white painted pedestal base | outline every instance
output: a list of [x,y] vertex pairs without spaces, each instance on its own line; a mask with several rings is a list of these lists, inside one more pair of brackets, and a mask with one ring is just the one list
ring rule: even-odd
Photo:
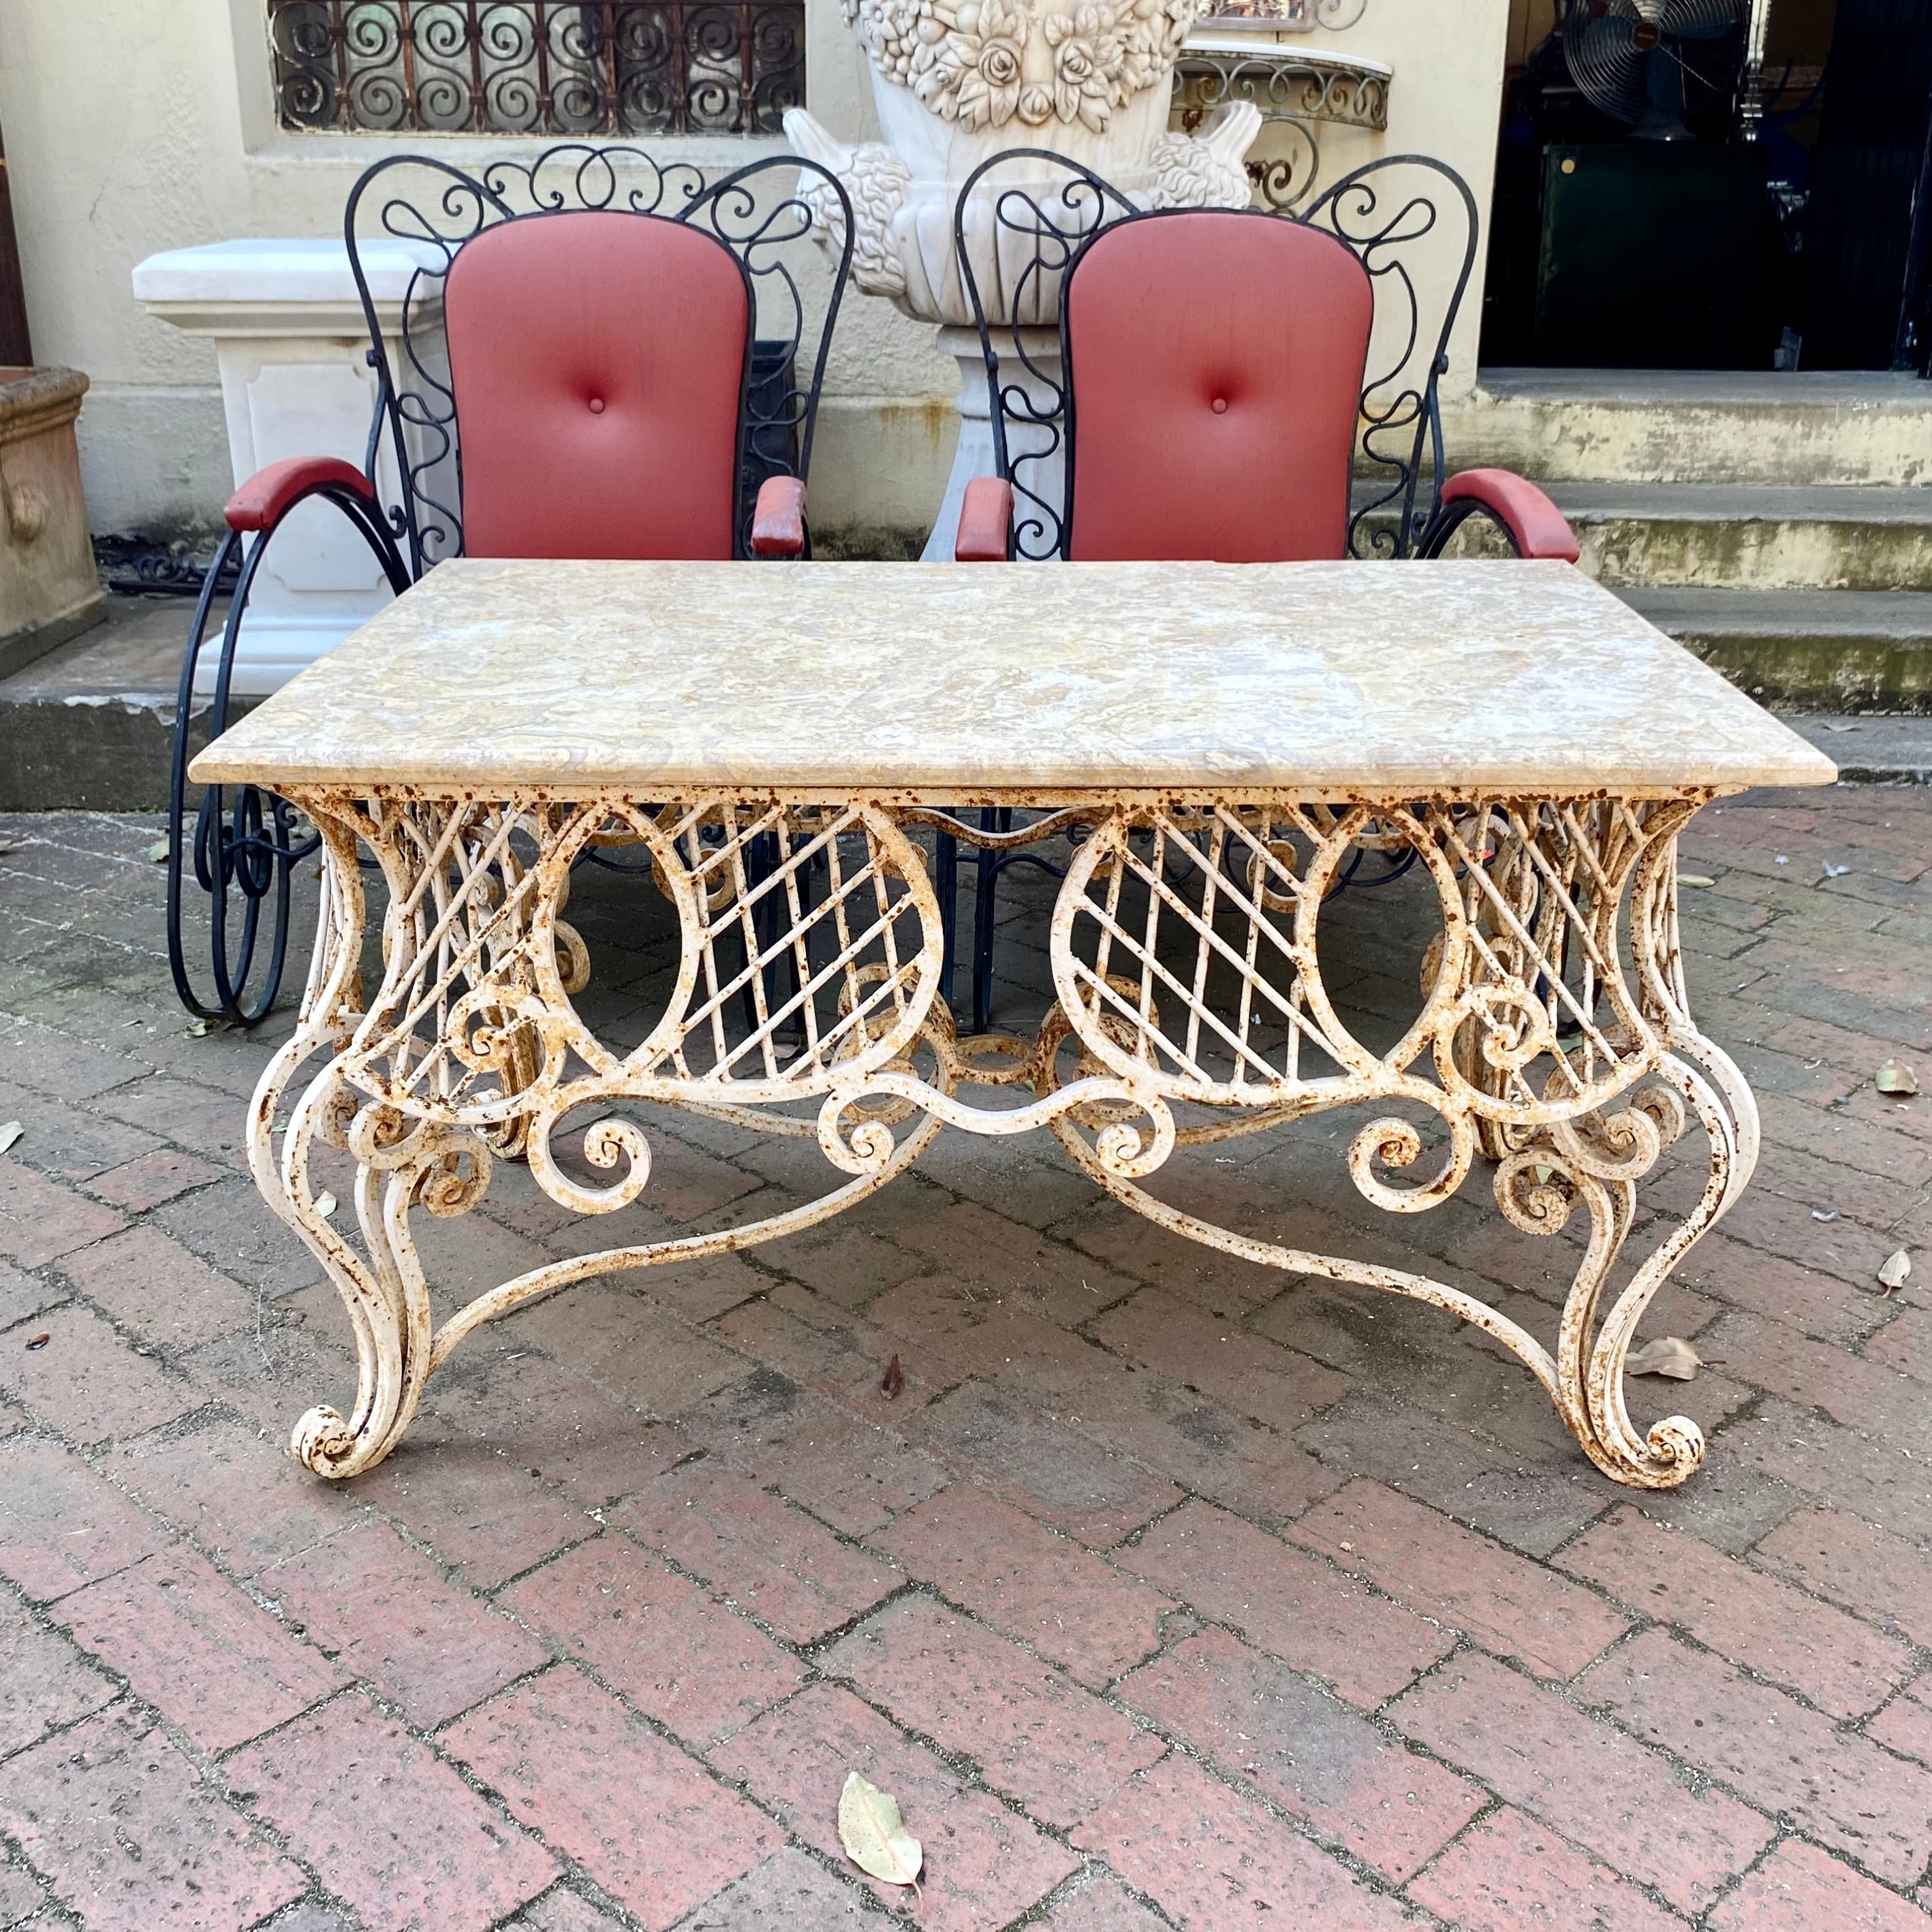
[[[924,561],[952,560],[966,484],[974,477],[998,474],[989,410],[990,400],[981,346],[976,330],[944,326],[938,332],[938,347],[958,362],[962,383],[956,403],[961,423],[954,461],[937,520],[921,556]],[[1057,328],[1028,328],[1017,332],[1019,350],[1041,376],[1034,375],[1012,351],[1013,331],[998,332],[993,338],[1000,358],[1001,390],[1018,386],[1044,412],[1058,417],[1060,400],[1051,386],[1061,380],[1060,338]],[[1055,446],[1050,457],[1020,464],[1018,481],[1058,509],[1062,500],[1064,470],[1061,447]],[[1054,428],[1031,428],[1015,420],[1010,407],[1006,428],[1010,458],[1018,460],[1054,443]],[[1023,496],[1018,502],[1017,518],[1024,525],[1030,508]],[[1026,545],[1030,552],[1044,548],[1045,538],[1034,536]]]
[[[377,392],[376,372],[368,365],[368,329],[344,244],[338,238],[232,241],[151,256],[134,269],[134,292],[152,315],[215,343],[234,479],[238,485],[268,463],[292,457],[328,455],[363,464]],[[238,642],[232,689],[260,695],[276,688],[379,610],[392,594],[371,550],[335,509],[320,503],[299,506],[279,531],[256,579]],[[361,255],[392,364],[397,360],[402,306],[418,266],[440,266],[440,252],[396,239],[362,242]],[[385,502],[397,500],[394,464],[386,459],[376,479]],[[201,659],[202,678],[211,686],[218,652],[212,639]]]

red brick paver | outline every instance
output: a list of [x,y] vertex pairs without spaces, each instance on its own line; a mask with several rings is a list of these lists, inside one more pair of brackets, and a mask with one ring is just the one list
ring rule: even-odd
[[1211,1927],[1257,1924],[1319,1925],[1327,1932],[1387,1932],[1413,1922],[1395,1899],[1372,1890],[1343,1865],[1255,1803],[1231,1792],[1188,1760],[1172,1756],[1132,1783],[1075,1834],[1075,1843],[1102,1856],[1131,1884],[1147,1893],[1180,1924]]
[[46,1601],[124,1567],[164,1546],[166,1533],[74,1454],[56,1443],[22,1436],[0,1445],[0,1574],[13,1580],[31,1600]]
[[359,1525],[288,1559],[257,1579],[257,1587],[279,1600],[286,1617],[427,1726],[440,1724],[546,1660],[547,1652],[536,1638],[445,1578],[430,1561],[380,1522]]
[[1772,1531],[1754,1552],[1755,1561],[1888,1630],[1894,1630],[1920,1646],[1932,1646],[1932,1558],[1904,1540],[1842,1512],[1821,1509],[1801,1513]]
[[479,1932],[548,1886],[558,1870],[554,1859],[475,1793],[430,1748],[358,1695],[333,1702],[266,1743],[239,1754],[226,1768],[232,1780],[250,1787],[252,1804],[330,1889],[344,1898],[371,1924],[416,1926],[422,1932]]
[[118,1230],[124,1224],[118,1214],[32,1172],[17,1160],[0,1156],[0,1257],[30,1269],[86,1246]]
[[1910,1651],[1845,1615],[1693,1539],[1671,1532],[1632,1507],[1618,1510],[1563,1552],[1563,1568],[1598,1582],[1634,1610],[1682,1626],[1702,1643],[1759,1674],[1792,1688],[1835,1717],[1857,1718],[1882,1702],[1911,1670]]
[[1654,1630],[1592,1669],[1578,1688],[1580,1696],[1616,1715],[1636,1732],[1728,1783],[1768,1810],[1785,1812],[1827,1845],[1843,1850],[1874,1874],[1902,1885],[1916,1881],[1932,1856],[1932,1769],[1901,1762],[1780,1691]]
[[178,1549],[155,1555],[63,1600],[56,1614],[76,1640],[207,1752],[220,1752],[252,1738],[300,1712],[346,1681],[345,1676],[196,1553]]
[[27,1408],[83,1445],[135,1436],[178,1418],[200,1406],[205,1397],[184,1378],[166,1374],[158,1358],[122,1337],[101,1317],[85,1307],[68,1306],[32,1318],[47,1342],[28,1352],[16,1337],[14,1346],[0,1350],[0,1387],[9,1389]]
[[[852,1770],[897,1796],[907,1828],[921,1841],[926,1861],[917,1919],[932,1932],[962,1932],[1012,1923],[1078,1869],[1078,1862],[1027,1817],[964,1782],[945,1762],[842,1687],[820,1683],[758,1720],[710,1754],[712,1765],[774,1812],[800,1839],[832,1860],[845,1861],[836,1827],[838,1796]],[[879,1894],[898,1898],[897,1888],[879,1886]]]
[[621,1538],[608,1538],[579,1546],[505,1592],[502,1604],[581,1660],[650,1716],[695,1744],[707,1745],[796,1688],[805,1674],[796,1660],[748,1623],[728,1612],[713,1613],[704,1590]]
[[1352,1708],[1227,1633],[1212,1628],[1190,1638],[1119,1685],[1119,1698],[1184,1740],[1225,1771],[1397,1881],[1408,1878],[1464,1827],[1489,1801],[1481,1787],[1407,1750]]
[[4,1597],[0,1597],[0,1756],[31,1743],[50,1730],[63,1726],[110,1702],[115,1694],[112,1683],[87,1664],[66,1638],[41,1628],[27,1612]]
[[124,1707],[107,1712],[0,1765],[0,1826],[18,1840],[59,1898],[92,1932],[203,1932],[203,1928],[248,1927],[308,1888],[306,1877],[248,1825],[212,1780],[202,1777],[154,1722]]
[[1774,1836],[1770,1821],[1720,1791],[1688,1790],[1673,1777],[1668,1761],[1499,1664],[1475,1655],[1454,1660],[1395,1706],[1390,1714],[1398,1729],[1603,1858],[1615,1870],[1660,1892],[1682,1912],[1702,1912]]
[[856,1550],[803,1513],[711,1459],[685,1464],[648,1484],[614,1511],[610,1519],[640,1541],[662,1552],[788,1641],[808,1643],[868,1610],[904,1582],[900,1573]]
[[1358,1574],[1432,1618],[1466,1631],[1496,1655],[1516,1658],[1540,1676],[1567,1679],[1624,1633],[1629,1623],[1597,1598],[1430,1510],[1378,1484],[1358,1480],[1315,1507],[1287,1531],[1289,1538],[1329,1556],[1344,1570]]
[[563,1666],[543,1674],[463,1720],[444,1735],[448,1751],[500,1795],[512,1814],[583,1868],[654,1932],[661,1932],[728,1882],[740,1876],[782,1841],[777,1828],[576,1670]]
[[1792,1839],[1780,1844],[1709,1917],[1711,1932],[1924,1932],[1927,1916],[1814,1846]]
[[1522,1813],[1504,1808],[1465,1837],[1408,1888],[1410,1896],[1465,1932],[1681,1932],[1682,1920]]
[[882,1612],[842,1640],[824,1659],[828,1672],[851,1679],[866,1696],[943,1748],[977,1760],[990,1786],[1016,1798],[1046,1823],[1064,1828],[1088,1814],[1136,1770],[1160,1757],[1163,1747],[1126,1718],[1004,1639],[928,1600],[906,1599]]
[[918,1577],[995,1628],[1019,1639],[1090,1687],[1099,1688],[1149,1654],[1159,1642],[1160,1619],[1174,1600],[1122,1575],[1119,1570],[972,1484],[962,1483],[906,1514],[872,1540]]
[[1288,1664],[1324,1678],[1353,1702],[1372,1707],[1399,1691],[1452,1647],[1452,1639],[1407,1610],[1388,1603],[1300,1550],[1292,1550],[1233,1516],[1195,1502],[1165,1519],[1120,1558],[1124,1566],[1234,1628]]

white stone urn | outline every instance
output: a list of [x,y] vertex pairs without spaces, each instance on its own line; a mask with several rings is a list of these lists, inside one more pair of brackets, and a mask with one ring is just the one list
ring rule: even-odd
[[[948,556],[965,481],[994,470],[984,365],[954,249],[954,209],[963,182],[982,163],[1013,148],[1044,148],[1094,170],[1142,207],[1246,206],[1252,194],[1242,160],[1262,122],[1251,103],[1231,103],[1197,136],[1168,131],[1173,67],[1199,9],[1197,0],[842,0],[845,15],[867,54],[883,142],[842,142],[801,108],[785,113],[784,130],[794,150],[836,174],[850,195],[856,223],[850,280],[860,292],[886,297],[908,316],[940,325],[941,347],[959,360],[962,434],[946,496],[926,554]],[[984,178],[964,213],[964,242],[988,322],[1008,334],[994,348],[1006,362],[1015,329],[1032,368],[1052,376],[1057,363],[1059,277],[1036,266],[1036,244],[995,214],[998,196],[1017,188],[1042,202],[1066,188],[1066,173],[1018,158]],[[803,188],[830,241],[836,208]]]

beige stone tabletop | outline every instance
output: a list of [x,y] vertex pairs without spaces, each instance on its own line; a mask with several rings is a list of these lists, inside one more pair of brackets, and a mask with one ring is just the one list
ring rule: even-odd
[[647,798],[714,788],[813,799],[850,795],[944,805],[1129,790],[1166,796],[1286,791],[1304,800],[1480,794],[1660,795],[1692,788],[1828,784],[1831,761],[1579,571],[1559,562],[986,565],[466,561],[447,562],[226,732],[193,763],[196,781],[493,792],[537,787],[564,797],[615,790]]

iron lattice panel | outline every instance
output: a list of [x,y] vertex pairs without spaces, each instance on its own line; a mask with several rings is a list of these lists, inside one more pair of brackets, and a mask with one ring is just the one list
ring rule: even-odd
[[616,0],[566,4],[545,0],[267,0],[279,119],[290,128],[553,135],[777,133],[784,111],[804,99],[804,0],[667,0],[647,5]]

